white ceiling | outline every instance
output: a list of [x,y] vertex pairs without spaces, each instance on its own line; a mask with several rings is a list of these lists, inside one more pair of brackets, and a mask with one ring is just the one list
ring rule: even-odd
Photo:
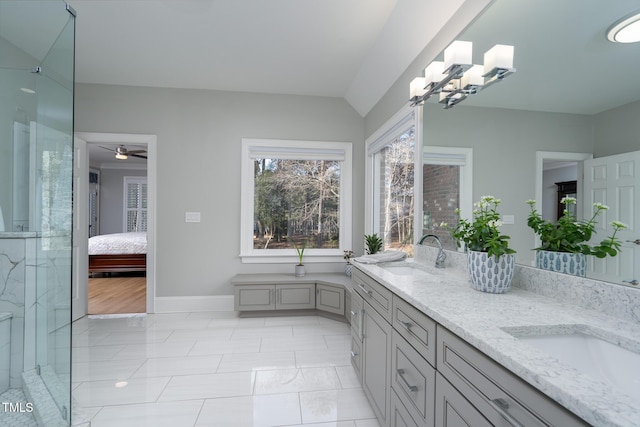
[[337,97],[343,97],[364,117],[465,0],[134,0],[67,0],[77,13],[76,28],[76,82],[83,83],[204,89]]

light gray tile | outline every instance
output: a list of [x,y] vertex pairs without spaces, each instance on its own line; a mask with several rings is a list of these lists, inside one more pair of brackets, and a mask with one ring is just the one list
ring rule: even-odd
[[340,388],[340,383],[335,369],[331,367],[327,368],[317,368],[291,369],[261,371],[256,373],[255,389],[254,391],[255,395],[264,394],[283,393],[308,391],[336,389]]
[[345,389],[338,390],[307,392],[300,392],[300,398],[303,423],[315,423],[348,420],[374,418],[375,416],[362,390],[360,389]]
[[232,398],[210,399],[206,400],[196,427],[216,427],[223,426],[246,427],[265,427],[297,424],[301,422],[299,399],[297,393],[257,396],[249,396]]
[[156,377],[154,378],[141,378],[131,379],[124,381],[117,381],[113,380],[84,382],[79,385],[74,391],[73,395],[77,402],[82,407],[89,407],[144,403],[155,402],[169,381],[170,377]]
[[91,421],[91,427],[133,427],[148,426],[161,427],[194,426],[203,405],[204,400],[193,400],[191,401],[183,401],[178,404],[168,405],[164,403],[154,403],[111,406],[103,408]]
[[228,397],[247,396],[252,394],[254,382],[254,374],[251,372],[235,372],[233,373],[226,373],[194,375],[178,376],[172,377],[164,390],[158,400],[163,402],[224,397]]

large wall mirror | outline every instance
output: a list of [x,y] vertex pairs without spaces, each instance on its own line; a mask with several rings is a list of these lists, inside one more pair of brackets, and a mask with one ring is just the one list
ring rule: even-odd
[[[603,159],[623,154],[626,159],[638,158],[640,151],[640,80],[637,76],[640,65],[640,43],[614,43],[606,39],[607,29],[620,19],[640,9],[637,0],[612,0],[607,2],[592,0],[497,0],[455,39],[473,42],[474,63],[482,64],[484,52],[496,44],[515,45],[514,66],[518,71],[504,80],[479,92],[453,108],[445,110],[436,100],[426,101],[424,108],[424,146],[473,148],[472,200],[477,200],[483,195],[492,195],[501,199],[500,213],[513,219],[513,224],[503,225],[503,231],[511,237],[517,260],[520,264],[533,265],[535,234],[526,225],[529,209],[526,200],[537,199],[543,206],[537,207],[551,217],[557,210],[556,196],[560,183],[567,192],[571,181],[576,181],[575,194],[585,205],[589,200],[583,177],[589,175],[584,159]],[[617,213],[618,219],[609,213],[600,219],[598,238],[603,239],[610,233],[604,227],[615,218],[631,226],[622,237],[625,242],[622,254],[615,259],[624,275],[612,275],[594,263],[588,276],[620,284],[640,277],[632,277],[635,266],[640,266],[640,247],[631,242],[640,239],[640,188],[622,198],[625,206],[635,208],[635,215],[630,218],[628,212]],[[634,173],[640,175],[640,162],[636,161]]]

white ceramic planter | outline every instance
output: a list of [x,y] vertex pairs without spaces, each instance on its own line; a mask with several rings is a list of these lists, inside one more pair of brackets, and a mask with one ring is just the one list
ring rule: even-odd
[[515,262],[515,257],[513,254],[503,255],[498,258],[494,256],[489,257],[486,252],[468,251],[468,266],[472,288],[479,291],[491,293],[502,293],[506,292],[511,288],[511,284],[513,277]]
[[587,265],[586,255],[578,253],[573,253],[549,251],[540,250],[536,252],[536,266],[539,268],[551,271],[584,277],[586,274],[586,263]]
[[303,265],[295,265],[295,276],[298,277],[302,277],[306,275],[305,266]]

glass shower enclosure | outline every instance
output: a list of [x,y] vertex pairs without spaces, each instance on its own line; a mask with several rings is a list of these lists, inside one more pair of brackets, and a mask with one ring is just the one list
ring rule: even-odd
[[18,425],[69,426],[71,421],[71,318],[73,149],[73,105],[75,30],[75,14],[69,6],[57,0],[12,1],[2,0],[0,4],[0,402],[0,425]]

